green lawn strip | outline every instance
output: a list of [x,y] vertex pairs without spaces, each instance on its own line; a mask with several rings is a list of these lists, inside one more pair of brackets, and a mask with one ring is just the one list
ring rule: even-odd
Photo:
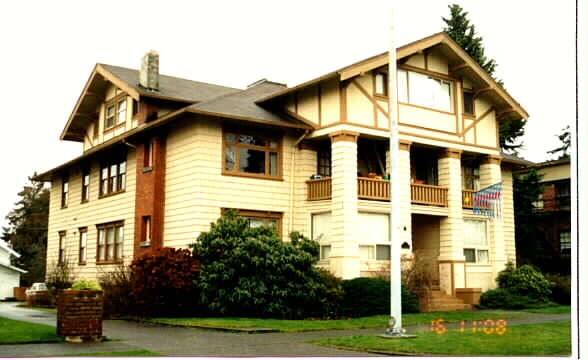
[[543,308],[529,309],[520,310],[522,311],[532,313],[554,314],[564,314],[571,313],[571,306],[556,306],[554,307]]
[[153,356],[163,356],[160,354],[156,353],[146,350],[135,350],[131,351],[120,352],[90,353],[72,354],[50,355],[43,355],[43,357],[89,357],[93,356],[98,357],[131,357],[135,356],[139,357],[146,356],[144,357]]
[[[282,332],[293,332],[347,329],[376,328],[384,328],[388,326],[389,316],[385,315],[374,316],[348,319],[330,320],[290,320],[268,319],[246,318],[230,317],[220,318],[157,318],[149,319],[150,322],[170,325],[211,327],[226,328],[270,328]],[[408,314],[403,315],[403,326],[418,325],[430,325],[432,320],[437,320],[442,319],[446,322],[454,322],[474,320],[496,319],[509,319],[525,317],[524,315],[518,314],[487,313],[481,312],[436,312],[432,313]]]
[[506,326],[506,331],[501,335],[497,334],[496,329],[491,327],[484,330],[479,328],[474,333],[473,329],[465,328],[463,332],[459,330],[449,330],[441,334],[431,331],[422,331],[414,333],[419,337],[412,339],[386,339],[376,336],[357,336],[327,339],[314,340],[309,343],[327,346],[364,351],[372,351],[390,353],[428,355],[488,356],[538,356],[571,355],[571,321],[546,323]]
[[56,328],[52,326],[14,320],[0,317],[0,344],[18,344],[41,343],[48,343],[63,342],[63,338],[56,335]]

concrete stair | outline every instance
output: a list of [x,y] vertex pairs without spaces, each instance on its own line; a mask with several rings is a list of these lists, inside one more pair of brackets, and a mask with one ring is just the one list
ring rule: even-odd
[[446,294],[438,288],[434,287],[428,296],[421,297],[419,300],[419,308],[421,312],[453,311],[467,311],[473,309],[473,305],[469,304],[465,304],[462,300],[456,297],[452,296]]

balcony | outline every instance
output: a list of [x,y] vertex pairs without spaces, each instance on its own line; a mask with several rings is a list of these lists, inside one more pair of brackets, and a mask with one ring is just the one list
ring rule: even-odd
[[[416,204],[438,206],[447,207],[447,188],[434,185],[418,184],[411,184],[411,203]],[[366,200],[389,201],[390,197],[390,182],[387,180],[359,177],[358,180],[358,198]],[[311,201],[331,199],[331,178],[325,178],[321,179],[315,179],[306,181],[308,191],[307,200]]]
[[475,192],[476,194],[476,190],[462,190],[462,207],[465,209],[472,209],[473,207],[473,196]]

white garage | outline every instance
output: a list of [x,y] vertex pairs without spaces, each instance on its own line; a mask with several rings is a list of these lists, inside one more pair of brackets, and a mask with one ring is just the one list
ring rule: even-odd
[[5,299],[13,296],[13,288],[19,286],[21,273],[26,273],[26,271],[18,268],[10,264],[10,256],[18,257],[17,258],[21,256],[11,248],[9,246],[4,240],[0,240],[0,299]]

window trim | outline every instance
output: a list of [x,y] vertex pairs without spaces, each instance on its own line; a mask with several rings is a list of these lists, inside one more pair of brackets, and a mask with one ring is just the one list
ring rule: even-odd
[[[389,261],[392,259],[378,259],[377,252],[377,246],[387,246],[389,249],[389,253],[391,257],[391,243],[389,238],[390,234],[388,231],[388,241],[384,240],[379,240],[375,242],[365,242],[359,241],[357,249],[360,261],[379,261],[377,262],[385,261]],[[386,216],[388,225],[389,227],[390,214],[386,212],[370,211],[358,211],[358,219],[360,219],[359,214]],[[373,258],[361,258],[361,247],[368,247],[372,248]]]
[[[127,94],[123,92],[118,94],[111,99],[106,102],[104,108],[104,117],[103,121],[104,127],[103,132],[105,133],[110,131],[116,128],[121,127],[121,125],[126,124],[128,108],[128,101]],[[125,108],[125,117],[124,121],[119,121],[119,112],[118,108],[119,104],[124,102],[126,103]],[[114,116],[113,114],[114,122],[108,127],[108,108],[112,106],[114,107]]]
[[[105,161],[100,164],[99,175],[99,199],[111,196],[125,192],[128,178],[128,161],[127,154],[123,155],[125,156],[117,157]],[[111,185],[111,180],[113,177],[111,173],[112,166],[117,166],[117,173],[115,177],[116,184],[117,190],[110,190],[114,188],[114,181]],[[103,177],[103,171],[106,167],[107,171],[107,175],[106,179],[107,185],[107,190],[108,191],[104,192],[103,185],[104,180]],[[125,172],[123,173],[120,172],[120,165],[124,162],[125,164]],[[122,182],[122,188],[120,186]],[[124,177],[124,183],[123,180],[123,175]]]
[[[468,265],[483,265],[487,266],[492,264],[492,261],[490,257],[490,249],[491,247],[490,242],[488,221],[483,219],[475,218],[463,218],[464,226],[466,221],[470,221],[483,222],[485,225],[485,229],[486,247],[475,247],[467,246],[464,242],[463,252],[464,250],[464,258],[465,256],[465,250],[474,250],[475,261],[469,263],[466,258],[465,262]],[[487,251],[487,262],[479,262],[478,251]]]
[[[124,221],[117,221],[113,222],[101,224],[96,225],[97,230],[96,247],[96,265],[113,264],[118,264],[123,262],[124,254],[123,256],[124,242]],[[111,260],[108,255],[109,247],[107,237],[107,229],[109,229],[112,228],[114,232],[114,239],[113,244],[114,248],[113,253],[114,254]],[[100,243],[99,245],[101,231],[104,231],[104,259],[100,259]],[[118,241],[119,228],[123,228],[123,237],[122,241]],[[121,256],[119,259],[117,256],[119,246],[122,248],[120,250]]]
[[[78,264],[81,265],[86,265],[87,261],[88,237],[88,228],[86,227],[81,227],[83,228],[79,228],[79,242],[78,251],[79,249],[78,256]],[[82,246],[83,233],[84,235],[85,233],[85,246]]]
[[69,181],[69,176],[64,176],[62,177],[61,186],[61,208],[63,209],[68,207],[69,201],[69,194],[70,190]]
[[[398,66],[398,71],[405,71],[407,74],[406,84],[407,102],[402,101],[398,101],[399,104],[405,105],[446,114],[455,116],[457,114],[456,103],[456,83],[460,80],[441,73],[435,72],[404,64]],[[450,101],[451,111],[448,111],[427,106],[411,103],[410,96],[410,78],[409,73],[411,72],[418,73],[432,79],[442,81],[449,82],[450,88]]]
[[[327,146],[325,145],[320,147],[317,151],[317,165],[316,174],[326,177],[332,177],[332,155],[331,151],[330,144]],[[322,161],[328,162],[328,175],[322,174],[322,169],[326,170],[326,166],[321,164],[321,160]]]
[[[83,168],[82,172],[81,183],[81,204],[86,203],[90,201],[90,195],[91,173],[91,169],[88,167],[84,168]],[[85,181],[86,176],[88,177],[88,182],[86,186]]]
[[58,234],[59,239],[58,244],[58,264],[61,264],[60,265],[65,263],[65,258],[66,240],[67,232],[65,231],[59,231]]
[[[222,175],[245,177],[272,180],[283,181],[283,135],[275,133],[265,134],[260,134],[260,131],[248,130],[243,130],[227,128],[223,128],[222,133],[221,169]],[[238,170],[226,170],[226,151],[228,146],[234,146],[238,149],[242,148],[266,152],[265,169],[264,174],[250,173]],[[268,142],[268,145],[264,147],[254,145],[240,144],[239,143],[231,144],[227,143],[226,136],[227,133],[233,133],[237,135],[246,135],[258,137],[264,139]],[[277,163],[278,169],[276,176],[269,175],[270,169],[270,153],[277,153],[278,159]],[[236,151],[235,165],[236,169],[240,166],[239,162],[240,158],[240,152]],[[278,143],[277,148],[274,149],[270,148],[269,142],[274,141]]]

